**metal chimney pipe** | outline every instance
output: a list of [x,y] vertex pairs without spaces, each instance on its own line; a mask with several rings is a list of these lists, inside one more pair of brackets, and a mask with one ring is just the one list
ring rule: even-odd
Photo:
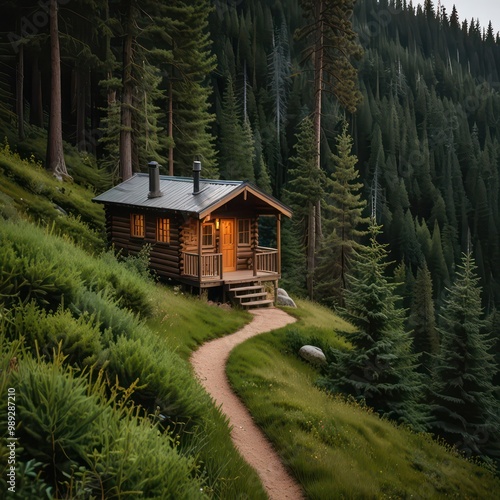
[[159,166],[158,162],[154,161],[148,162],[149,172],[149,189],[148,198],[156,198],[164,195],[160,189]]
[[194,161],[193,164],[193,194],[195,194],[199,193],[200,189],[200,180],[201,166],[201,162],[199,161]]

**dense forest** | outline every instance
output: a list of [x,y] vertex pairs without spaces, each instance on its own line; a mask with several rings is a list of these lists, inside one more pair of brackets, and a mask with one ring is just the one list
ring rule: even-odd
[[112,0],[6,1],[0,26],[0,130],[12,146],[37,155],[62,180],[72,177],[71,163],[65,161],[64,142],[75,147],[101,178],[103,187],[145,169],[149,160],[159,160],[166,175],[189,175],[193,158],[201,159],[205,176],[248,180],[293,206],[294,218],[283,230],[283,281],[292,293],[308,296],[344,313],[359,332],[352,340],[356,355],[339,353],[320,383],[326,388],[351,394],[399,421],[439,434],[452,444],[475,455],[498,458],[500,410],[499,376],[500,348],[500,140],[500,35],[475,20],[462,20],[455,8],[451,13],[427,0],[422,7],[400,0],[317,1],[299,0],[210,1]]

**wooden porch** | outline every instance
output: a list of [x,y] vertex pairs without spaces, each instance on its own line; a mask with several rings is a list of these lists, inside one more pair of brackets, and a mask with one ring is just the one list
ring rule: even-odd
[[279,253],[277,249],[265,247],[256,247],[247,268],[233,271],[223,271],[223,257],[222,253],[212,253],[202,254],[187,252],[182,252],[182,263],[183,263],[181,276],[192,284],[196,284],[202,288],[240,283],[247,283],[255,281],[277,281],[280,277],[280,264]]

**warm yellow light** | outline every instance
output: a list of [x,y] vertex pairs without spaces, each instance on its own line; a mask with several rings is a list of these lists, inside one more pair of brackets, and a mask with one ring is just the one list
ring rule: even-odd
[[218,231],[219,229],[220,219],[219,221],[218,217],[216,220],[215,218],[215,226]]

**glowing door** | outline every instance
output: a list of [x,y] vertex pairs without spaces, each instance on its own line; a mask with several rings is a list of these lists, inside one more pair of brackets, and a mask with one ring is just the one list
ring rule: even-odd
[[236,271],[236,256],[235,233],[235,219],[222,219],[220,223],[221,253],[222,253],[223,269],[224,272],[232,271]]

